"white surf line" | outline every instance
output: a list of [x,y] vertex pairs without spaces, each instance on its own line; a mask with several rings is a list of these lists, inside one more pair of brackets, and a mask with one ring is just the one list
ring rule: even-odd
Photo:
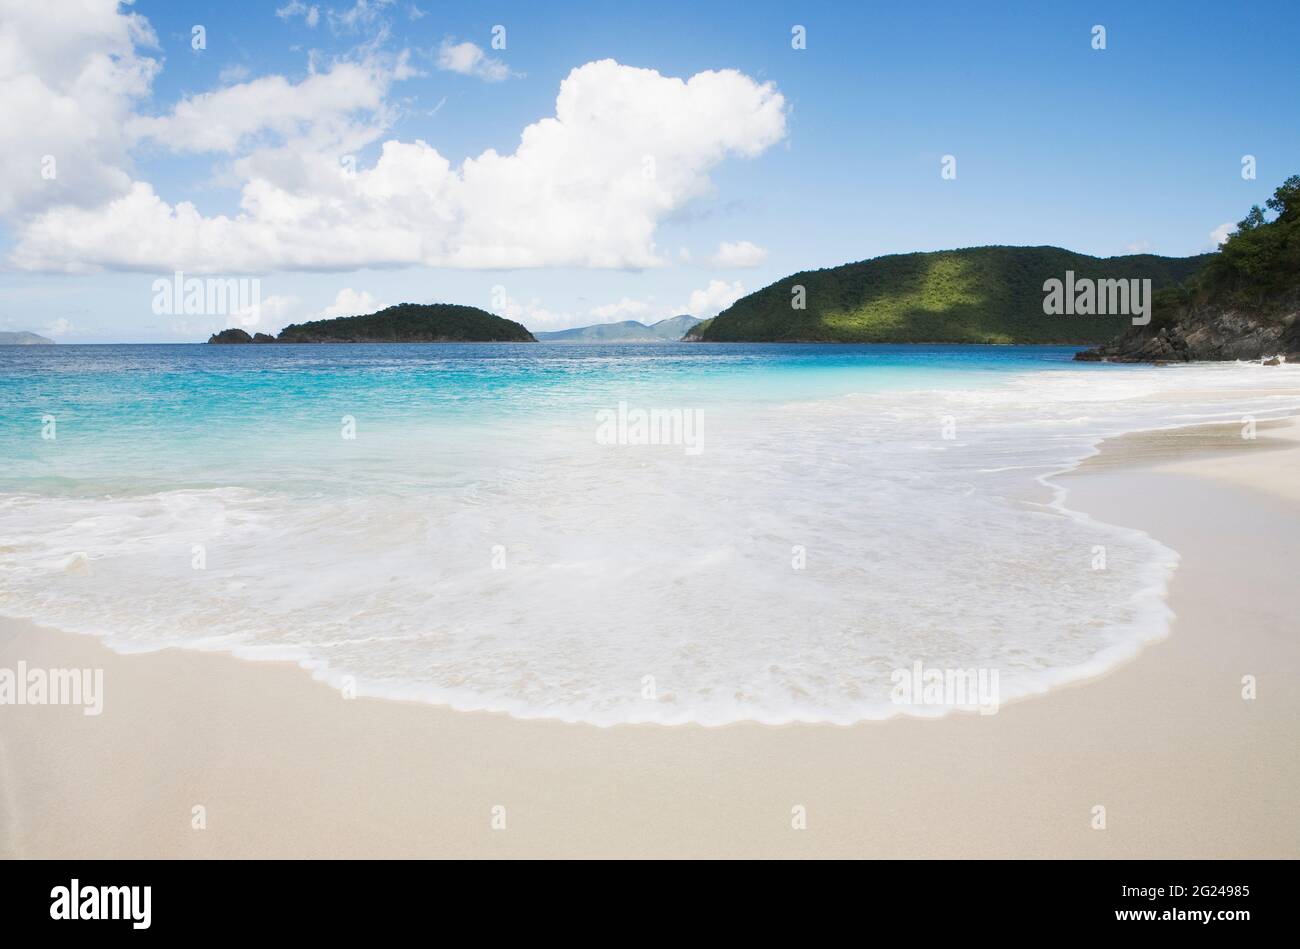
[[[1041,695],[1059,686],[1100,677],[1136,658],[1152,643],[1168,637],[1172,631],[1172,621],[1177,618],[1169,605],[1169,586],[1182,561],[1182,553],[1142,529],[1103,520],[1083,511],[1068,506],[1070,487],[1055,480],[1077,470],[1089,459],[1102,453],[1105,442],[1126,436],[1193,429],[1210,425],[1234,424],[1218,416],[1232,416],[1233,412],[1224,412],[1208,418],[1174,424],[1143,427],[1104,436],[1097,436],[1088,454],[1067,466],[1037,476],[1033,479],[1052,492],[1052,500],[1043,506],[1080,523],[1131,532],[1163,549],[1168,556],[1163,577],[1159,584],[1158,595],[1164,610],[1164,631],[1159,635],[1134,644],[1128,644],[1120,651],[1115,652],[1107,668],[1073,674],[1067,669],[1057,682],[1036,693]],[[1257,421],[1287,421],[1294,425],[1300,423],[1300,404],[1293,404],[1277,408],[1282,414]],[[1030,697],[1029,694],[1005,699],[1003,705]]]

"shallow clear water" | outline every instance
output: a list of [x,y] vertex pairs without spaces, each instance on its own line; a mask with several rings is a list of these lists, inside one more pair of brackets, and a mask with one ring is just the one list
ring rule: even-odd
[[[492,345],[0,347],[0,612],[105,636],[119,650],[181,645],[299,661],[335,682],[352,675],[363,692],[602,724],[805,720],[847,722],[893,714],[890,672],[912,666],[999,669],[1002,701],[1103,669],[1166,630],[1161,594],[1176,555],[1142,533],[1077,516],[1041,479],[1078,462],[1106,435],[1204,420],[1290,414],[1296,400],[1275,390],[1300,381],[1296,368],[1231,365],[1160,368],[1073,364],[1071,347],[497,344]],[[664,431],[670,444],[630,444],[600,433],[621,402],[627,410],[681,410],[694,427]],[[1106,570],[1093,569],[1096,547],[1105,547]]]

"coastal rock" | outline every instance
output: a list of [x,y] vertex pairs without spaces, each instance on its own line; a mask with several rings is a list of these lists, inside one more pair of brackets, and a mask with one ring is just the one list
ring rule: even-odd
[[1075,360],[1136,363],[1210,361],[1260,361],[1284,355],[1288,360],[1300,359],[1300,306],[1295,305],[1267,313],[1255,312],[1239,307],[1211,306],[1192,307],[1173,321],[1164,321],[1128,330],[1110,343],[1076,354]]
[[253,338],[247,332],[242,329],[236,328],[229,328],[211,336],[207,342],[210,344],[236,344],[253,343]]
[[259,332],[254,334],[252,341],[254,343],[273,343],[277,342],[276,338],[268,334]]

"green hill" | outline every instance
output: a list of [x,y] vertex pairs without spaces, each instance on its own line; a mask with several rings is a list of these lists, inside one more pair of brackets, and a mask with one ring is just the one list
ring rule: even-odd
[[335,318],[285,326],[276,342],[287,343],[360,342],[375,343],[501,341],[535,342],[533,336],[521,325],[474,307],[450,304],[421,305],[405,303],[367,315]]
[[[687,335],[687,339],[707,341],[741,341],[1023,343],[1093,343],[1109,339],[1131,325],[1129,316],[1047,316],[1043,310],[1045,280],[1064,279],[1067,270],[1091,279],[1151,278],[1153,290],[1183,282],[1204,266],[1210,255],[1182,258],[1141,255],[1098,258],[1050,246],[1030,247],[990,246],[947,251],[892,255],[832,268],[794,274],[743,298]],[[805,309],[792,307],[794,287],[804,286]]]

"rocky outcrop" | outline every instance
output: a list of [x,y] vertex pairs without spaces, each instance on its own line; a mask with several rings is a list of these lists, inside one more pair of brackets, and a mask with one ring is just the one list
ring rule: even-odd
[[259,344],[276,343],[279,341],[275,337],[266,333],[259,332],[250,336],[245,330],[238,328],[229,328],[211,336],[207,342],[211,344],[241,344],[254,343]]
[[1291,307],[1265,316],[1244,308],[1215,305],[1194,306],[1171,321],[1155,321],[1146,327],[1134,327],[1110,343],[1076,354],[1075,359],[1083,361],[1140,362],[1168,362],[1264,360],[1283,355],[1287,361],[1300,361],[1300,307]]
[[229,328],[211,336],[208,341],[209,344],[240,344],[251,343],[255,340],[245,330],[237,328]]

